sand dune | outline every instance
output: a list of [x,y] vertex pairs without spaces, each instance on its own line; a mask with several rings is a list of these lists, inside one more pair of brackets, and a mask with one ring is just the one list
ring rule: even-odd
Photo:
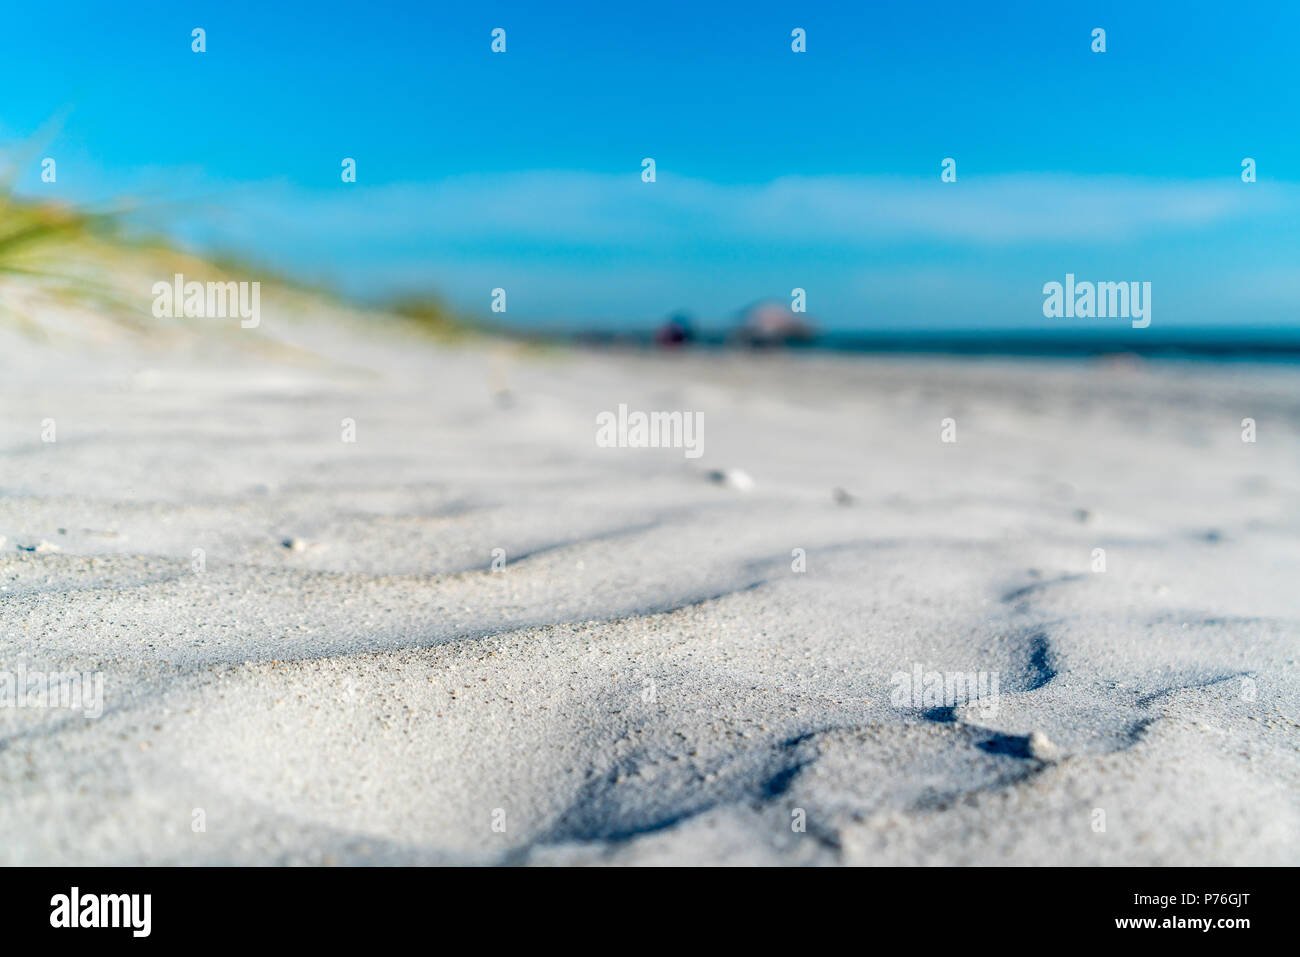
[[[306,863],[1294,864],[1300,861],[1300,593],[1300,398],[1294,369],[1269,365],[542,353],[491,343],[436,346],[312,302],[282,299],[255,330],[120,329],[38,303],[44,336],[0,325],[0,657],[6,669],[103,673],[103,714],[0,707],[0,863]],[[617,407],[703,412],[705,453],[596,446],[595,417]],[[997,703],[897,704],[895,676],[912,671],[997,674]],[[741,468],[755,483],[745,492],[709,475]],[[940,442],[942,419],[956,420],[957,442]],[[1240,440],[1245,417],[1258,421],[1258,442]]]

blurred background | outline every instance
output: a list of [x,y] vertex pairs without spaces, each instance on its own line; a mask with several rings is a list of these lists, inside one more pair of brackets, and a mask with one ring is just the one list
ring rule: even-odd
[[[209,257],[235,256],[372,305],[427,303],[520,330],[605,337],[726,338],[742,323],[779,325],[796,287],[806,291],[805,329],[830,346],[987,342],[1105,338],[1117,348],[1140,351],[1173,342],[1196,347],[1293,347],[1300,342],[1300,99],[1292,49],[1300,15],[1293,3],[1252,5],[1249,15],[1212,3],[790,4],[441,4],[307,2],[73,3],[11,6],[0,41],[1,131],[12,189],[30,199],[129,211],[128,226]],[[1069,273],[1081,279],[1152,282],[1153,323],[1145,330],[1116,319],[1044,319],[1042,286]],[[492,289],[508,290],[507,312],[491,314]],[[506,30],[506,52],[492,53],[492,29]],[[806,31],[806,53],[791,51],[793,29]],[[1242,182],[1243,159],[1256,161],[1257,182]],[[356,160],[356,183],[341,180],[344,158]],[[940,181],[944,159],[955,160],[956,182]],[[57,161],[56,181],[41,180],[45,157]],[[192,52],[193,29],[205,30],[206,52]],[[1092,52],[1096,27],[1106,30],[1106,52]],[[771,301],[778,312],[756,319],[752,306]],[[644,159],[655,160],[655,182],[642,180]]]

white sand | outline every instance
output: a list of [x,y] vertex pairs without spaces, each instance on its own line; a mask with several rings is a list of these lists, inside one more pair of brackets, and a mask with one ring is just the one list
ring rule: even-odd
[[[0,319],[0,662],[5,669],[103,672],[104,715],[0,707],[0,863],[849,863],[1294,864],[1300,862],[1300,392],[1295,369],[1282,366],[814,357],[616,356],[418,344],[296,302],[266,303],[261,330],[142,327],[140,335],[38,302],[40,339]],[[596,447],[595,416],[620,404],[704,412],[704,454]],[[998,673],[997,713],[894,706],[891,676],[914,670]],[[714,469],[743,469],[756,483],[748,493],[708,480]],[[958,442],[940,443],[940,421],[956,418]],[[1241,442],[1240,421],[1257,419],[1259,442]],[[355,419],[357,442],[340,441],[342,419]],[[806,549],[807,572],[791,571],[793,548]],[[40,441],[45,418],[56,420],[57,442]],[[1106,549],[1106,572],[1090,570],[1095,547]],[[505,571],[490,571],[493,548],[506,550]]]

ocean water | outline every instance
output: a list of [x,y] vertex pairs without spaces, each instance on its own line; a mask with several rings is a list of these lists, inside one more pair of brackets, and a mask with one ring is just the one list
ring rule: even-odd
[[[1029,330],[832,330],[815,333],[811,338],[762,347],[844,353],[924,354],[1080,357],[1134,355],[1152,359],[1188,359],[1192,360],[1300,362],[1300,327],[1246,328],[1210,327],[1161,330],[1123,328],[1101,332]],[[593,345],[654,346],[654,334],[644,330],[625,332],[583,330],[562,332],[560,336]],[[689,349],[738,347],[742,344],[734,332],[712,329],[698,330],[687,344],[672,347]]]

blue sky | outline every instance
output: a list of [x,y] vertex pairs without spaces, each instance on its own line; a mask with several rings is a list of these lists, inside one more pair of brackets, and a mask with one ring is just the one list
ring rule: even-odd
[[[1152,281],[1154,327],[1300,326],[1300,94],[1293,48],[1300,18],[1297,4],[1122,3],[728,4],[625,4],[193,3],[13,5],[0,38],[0,126],[24,192],[93,203],[136,196],[147,220],[202,248],[236,251],[365,297],[434,289],[463,309],[486,313],[492,287],[508,289],[509,318],[522,323],[645,324],[679,308],[719,324],[748,302],[806,288],[809,313],[830,329],[1095,327],[1104,320],[1044,320],[1041,286],[1072,271],[1081,279]],[[39,181],[42,156],[58,160],[57,183]],[[341,158],[357,159],[358,183],[340,182]],[[489,52],[492,28],[507,29],[507,53]],[[191,28],[207,30],[207,53],[190,52]],[[940,182],[942,158],[957,159],[957,183]],[[1241,183],[1240,162],[1257,160],[1258,183]],[[807,53],[790,51],[792,28],[807,30]],[[640,181],[642,158],[656,159],[657,183]],[[1105,54],[1089,50],[1094,26],[1107,30]]]

